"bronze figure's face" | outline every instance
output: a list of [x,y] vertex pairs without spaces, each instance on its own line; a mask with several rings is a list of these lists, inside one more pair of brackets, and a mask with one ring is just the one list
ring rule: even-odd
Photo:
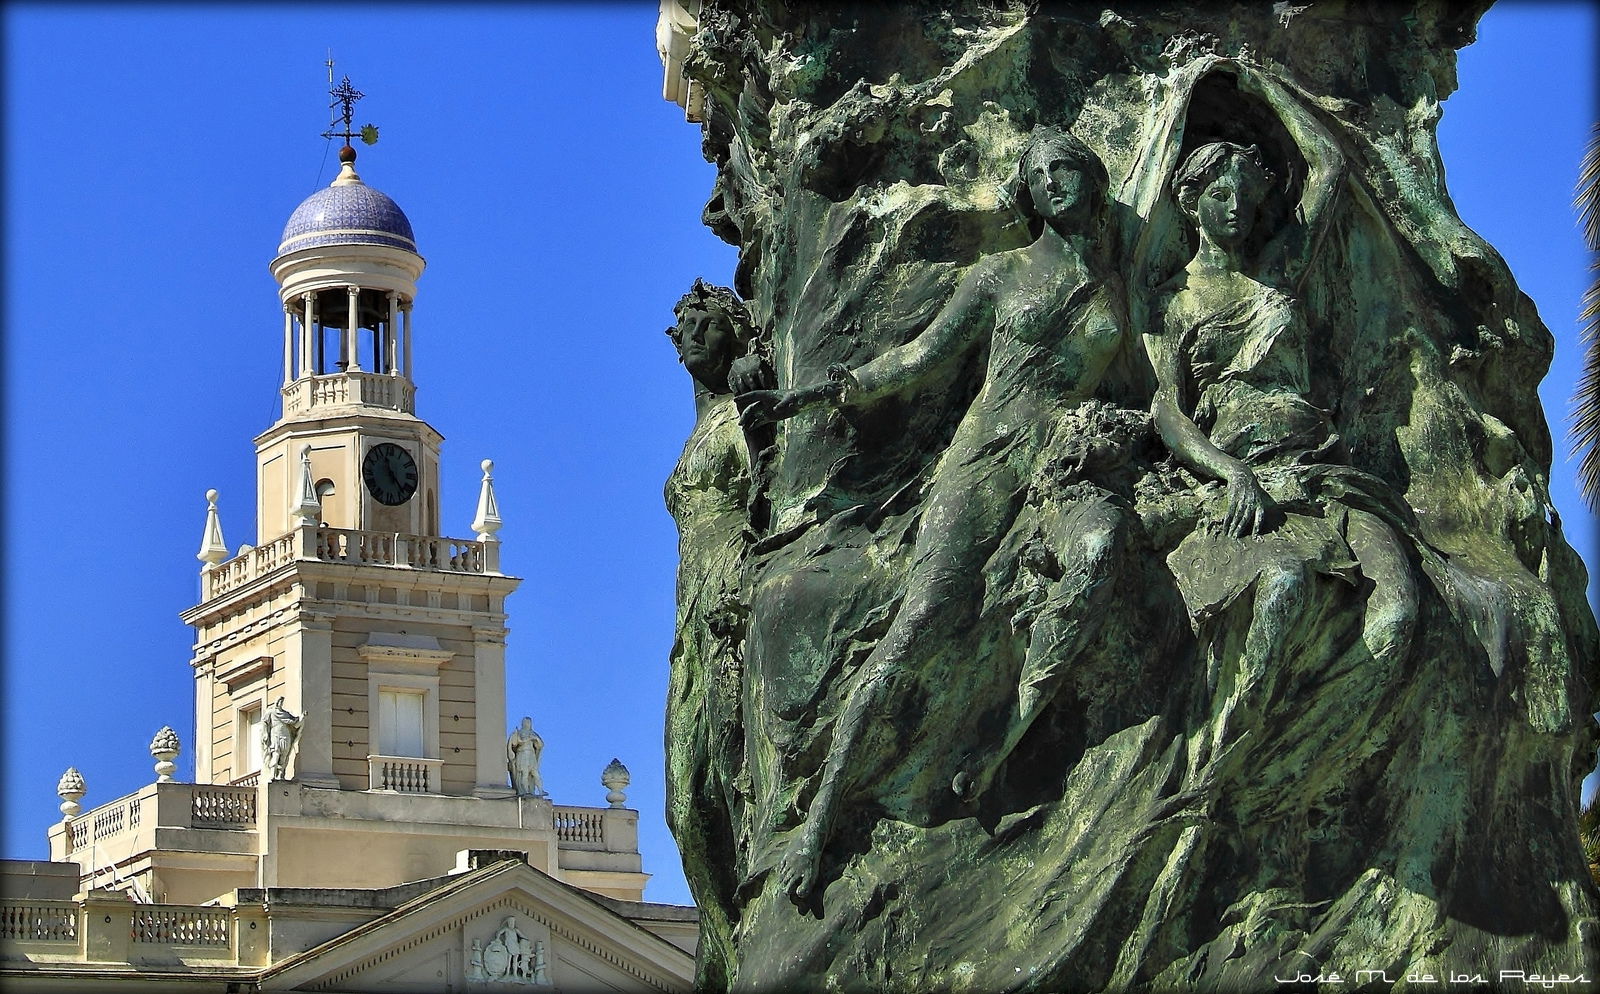
[[1092,208],[1092,198],[1095,192],[1095,185],[1074,160],[1058,145],[1042,144],[1029,155],[1025,168],[1025,178],[1035,211],[1047,222],[1056,221],[1079,222],[1086,218]]
[[719,313],[694,309],[684,311],[681,316],[677,341],[678,350],[685,367],[695,379],[710,387],[724,380],[731,360],[734,332],[727,318]]
[[1196,226],[1216,244],[1227,246],[1235,245],[1250,233],[1266,191],[1259,169],[1252,168],[1234,156],[1222,171],[1203,188],[1194,205],[1193,216]]

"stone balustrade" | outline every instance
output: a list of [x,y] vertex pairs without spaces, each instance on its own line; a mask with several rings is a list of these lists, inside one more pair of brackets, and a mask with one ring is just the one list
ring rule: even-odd
[[188,785],[192,787],[190,823],[192,827],[220,827],[251,826],[256,822],[257,790],[255,785],[237,786]]
[[[199,962],[215,965],[257,966],[264,962],[264,925],[259,909],[164,904],[134,903],[122,894],[94,890],[79,900],[0,899],[0,960],[164,965]],[[250,939],[241,951],[240,940],[247,935]]]
[[300,378],[282,387],[285,416],[292,416],[323,407],[338,407],[356,404],[386,408],[414,414],[415,387],[408,379],[390,374],[363,372],[348,372]]
[[0,900],[0,942],[77,943],[80,923],[79,903],[71,901],[26,900]]
[[230,945],[230,915],[228,909],[211,906],[179,906],[140,904],[133,907],[130,936],[132,943],[225,947]]
[[210,598],[226,593],[282,566],[294,559],[294,533],[290,532],[262,546],[251,549],[227,561],[220,563],[207,573],[206,596]]
[[606,849],[604,810],[556,806],[553,812],[553,820],[559,844],[563,847],[585,848],[592,847]]
[[154,846],[156,829],[199,829],[252,830],[257,822],[257,788],[172,782],[147,784],[146,788],[85,812],[65,826],[65,832],[52,829],[52,859],[80,858],[85,851],[140,851]]
[[117,799],[83,813],[73,820],[69,827],[70,847],[69,852],[117,839],[126,834],[138,831],[143,820],[144,802],[148,791],[141,791]]
[[439,759],[369,755],[369,789],[393,791],[405,793],[437,794],[441,791],[443,761]]
[[298,529],[216,565],[206,572],[204,594],[207,600],[229,593],[296,560],[389,566],[445,572],[483,574],[492,570],[484,541],[336,528],[320,525],[310,529],[305,551],[298,548],[302,532]]

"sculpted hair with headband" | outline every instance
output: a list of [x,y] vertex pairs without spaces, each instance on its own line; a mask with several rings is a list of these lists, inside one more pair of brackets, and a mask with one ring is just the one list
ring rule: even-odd
[[[732,329],[737,349],[741,350],[752,339],[754,328],[746,307],[728,288],[707,283],[698,277],[689,291],[681,297],[674,307],[674,315],[681,320],[683,313],[694,311],[721,316],[728,321]],[[679,324],[664,329],[666,333],[676,344],[680,337]]]
[[1191,153],[1174,175],[1169,189],[1186,217],[1190,215],[1201,192],[1234,161],[1239,162],[1244,170],[1255,175],[1265,186],[1269,186],[1275,177],[1265,165],[1259,147],[1255,145],[1245,146],[1227,142],[1215,142],[1200,147]]

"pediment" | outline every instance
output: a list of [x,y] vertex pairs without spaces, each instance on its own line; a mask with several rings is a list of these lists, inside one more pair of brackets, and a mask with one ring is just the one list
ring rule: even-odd
[[446,883],[375,920],[268,969],[262,976],[262,990],[337,992],[458,992],[476,994],[614,991],[692,991],[693,957],[579,891],[521,863],[501,863]]

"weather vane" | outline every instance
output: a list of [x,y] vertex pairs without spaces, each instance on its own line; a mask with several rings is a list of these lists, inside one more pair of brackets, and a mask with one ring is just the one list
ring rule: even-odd
[[[329,130],[321,135],[325,138],[342,137],[349,146],[352,138],[359,136],[366,145],[375,145],[378,139],[378,128],[371,124],[365,124],[357,131],[351,131],[354,104],[364,97],[363,93],[354,89],[347,74],[337,86],[333,86],[333,60],[330,56],[325,64],[329,71],[330,95],[332,99],[330,109],[335,111]],[[343,131],[333,130],[342,120]]]

